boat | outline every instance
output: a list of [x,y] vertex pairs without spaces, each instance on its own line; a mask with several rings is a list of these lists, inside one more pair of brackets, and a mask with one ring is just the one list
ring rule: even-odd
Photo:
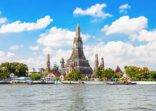
[[15,78],[10,80],[10,84],[27,84],[31,85],[33,83],[32,80],[28,77],[17,77]]
[[1,79],[0,84],[10,84],[10,81],[6,80],[2,80]]
[[134,82],[106,82],[106,84],[111,85],[136,85],[136,83]]
[[42,80],[37,84],[55,84],[55,81],[53,77],[49,76],[46,77],[42,79],[44,80]]
[[84,81],[84,84],[91,85],[103,85],[107,83],[104,81]]
[[61,81],[62,84],[84,84],[84,82],[82,81]]

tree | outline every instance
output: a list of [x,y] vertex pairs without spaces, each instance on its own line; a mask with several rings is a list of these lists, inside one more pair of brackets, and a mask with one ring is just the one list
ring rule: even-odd
[[1,67],[0,65],[0,80],[3,80],[9,78],[9,72],[7,68],[5,67]]
[[58,72],[59,68],[55,63],[52,69],[53,70],[57,70]]
[[113,79],[115,77],[115,73],[113,69],[109,68],[107,69],[105,69],[104,72],[103,76],[106,80]]
[[15,75],[19,76],[17,77],[23,76],[27,76],[27,73],[28,69],[27,65],[23,64],[24,63],[20,63],[16,66]]
[[125,71],[128,75],[129,73],[130,78],[133,80],[148,80],[149,78],[149,72],[150,72],[148,68],[146,67],[140,68],[142,67],[132,66],[125,66]]
[[72,70],[70,74],[65,78],[68,80],[70,80],[77,81],[82,79],[82,77],[79,71],[74,69],[75,70]]
[[152,80],[156,81],[156,71],[150,71],[149,74],[149,79]]
[[10,62],[7,62],[0,64],[0,79],[3,80],[1,79],[6,79],[10,77],[8,76],[12,73],[16,74],[15,75],[20,77],[21,76],[27,76],[27,74],[28,68],[26,64],[16,62],[8,63]]
[[44,78],[45,77],[49,75],[49,73],[46,69],[43,74]]
[[104,72],[104,68],[99,66],[99,67],[96,68],[95,71],[94,77],[99,78],[101,80],[102,80]]
[[104,69],[104,68],[99,66],[99,67],[96,68],[95,72],[94,77],[99,78],[99,80],[103,80],[103,77],[105,80],[112,79],[116,76],[115,75],[114,70],[110,68],[106,69]]
[[29,77],[33,80],[40,80],[41,78],[41,74],[35,73],[31,74],[27,77]]

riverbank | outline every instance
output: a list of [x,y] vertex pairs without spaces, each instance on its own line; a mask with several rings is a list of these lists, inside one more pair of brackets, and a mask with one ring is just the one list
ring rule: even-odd
[[[101,84],[102,85],[107,85],[105,84],[109,81],[61,81],[61,83],[66,84],[83,84],[81,83],[86,84],[93,85],[97,85]],[[144,85],[149,84],[150,85],[151,84],[155,84],[156,86],[156,81],[132,81],[132,83],[135,83],[139,85],[139,84],[142,85],[140,84]]]
[[[20,82],[14,83],[7,81],[0,81],[0,84],[35,84],[33,85],[38,84],[81,84],[96,85],[107,85],[105,84],[109,81],[52,81],[43,83],[42,81],[32,81],[31,83],[25,82]],[[156,81],[132,81],[132,82],[137,84],[138,85],[149,85],[147,84],[151,85],[149,84],[153,85],[156,85]]]
[[156,86],[156,81],[133,81],[131,82],[136,82],[138,84],[155,84]]

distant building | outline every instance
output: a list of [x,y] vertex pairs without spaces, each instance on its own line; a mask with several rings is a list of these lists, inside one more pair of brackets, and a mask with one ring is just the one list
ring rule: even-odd
[[98,54],[95,54],[94,69],[94,74],[95,76],[97,72],[97,68],[100,67],[104,68],[104,58],[102,56],[100,63],[100,64],[99,66]]
[[122,72],[122,71],[118,65],[115,71],[115,75],[120,76],[121,76]]
[[101,60],[100,67],[104,68],[105,67],[104,62],[104,58],[102,56]]
[[99,54],[95,54],[95,69],[94,70],[99,66],[98,55]]
[[53,70],[47,75],[52,77],[55,78],[60,78],[61,74],[58,70]]
[[46,69],[49,73],[51,71],[50,60],[50,54],[47,54],[47,60],[46,65]]
[[[61,74],[60,70],[59,72],[59,68],[55,63],[54,65],[51,69],[50,55],[51,54],[47,54],[47,58],[45,59],[47,59],[46,64],[46,69],[48,72],[49,74],[45,77],[54,78],[60,78]],[[61,64],[62,62],[62,66],[60,67],[64,67],[64,59],[62,59]]]
[[85,76],[88,75],[86,76],[91,76],[92,72],[93,73],[92,69],[89,64],[88,60],[86,60],[83,50],[83,44],[82,39],[80,35],[80,27],[81,26],[77,25],[75,38],[74,39],[73,46],[73,50],[71,55],[69,59],[68,59],[66,64],[64,68],[63,68],[65,75],[67,75],[74,69],[78,70],[81,74],[81,75]]

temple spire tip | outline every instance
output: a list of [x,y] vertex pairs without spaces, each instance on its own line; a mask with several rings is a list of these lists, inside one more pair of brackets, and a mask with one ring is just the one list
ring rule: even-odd
[[80,37],[80,26],[81,25],[77,24],[76,31],[76,37]]

